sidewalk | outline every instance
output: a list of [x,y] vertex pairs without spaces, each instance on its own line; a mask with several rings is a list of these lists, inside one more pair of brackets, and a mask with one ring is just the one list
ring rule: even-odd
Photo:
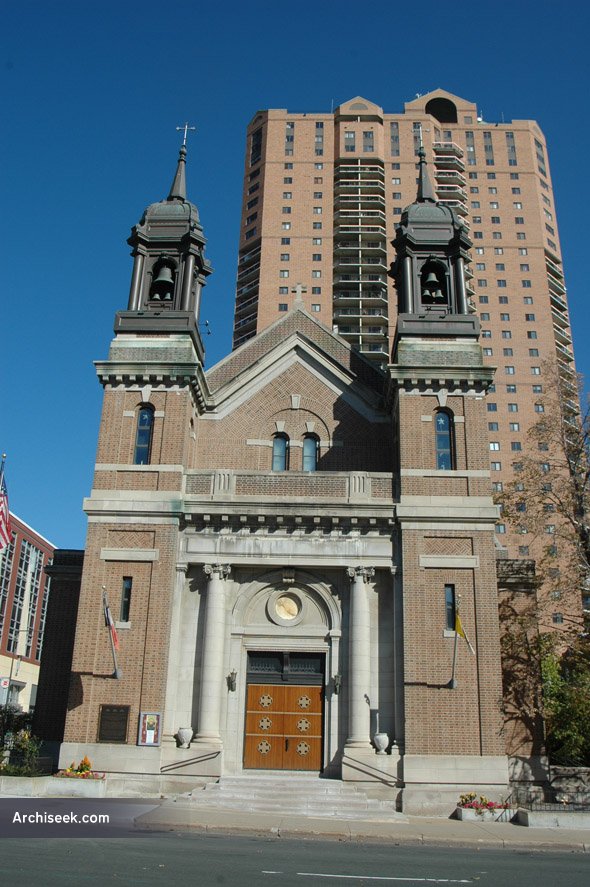
[[521,850],[590,852],[590,829],[538,828],[524,827],[507,823],[478,823],[436,818],[398,815],[393,821],[339,820],[335,818],[321,818],[275,813],[254,813],[231,810],[195,808],[166,799],[155,809],[137,818],[136,823],[138,829],[182,831],[192,829],[212,833],[238,833],[277,838],[309,838],[359,842],[375,842],[395,845],[402,844],[441,846],[475,846]]

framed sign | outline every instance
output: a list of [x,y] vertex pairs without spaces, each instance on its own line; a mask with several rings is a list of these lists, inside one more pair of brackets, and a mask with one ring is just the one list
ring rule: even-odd
[[137,744],[141,746],[160,746],[161,726],[162,712],[140,712]]

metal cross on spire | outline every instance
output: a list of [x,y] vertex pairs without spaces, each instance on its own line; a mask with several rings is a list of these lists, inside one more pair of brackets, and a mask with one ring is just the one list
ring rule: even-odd
[[183,136],[183,147],[187,146],[186,145],[188,132],[191,131],[193,132],[197,130],[195,126],[190,126],[188,122],[185,122],[185,124],[181,126],[176,126],[176,131],[183,131],[184,135]]

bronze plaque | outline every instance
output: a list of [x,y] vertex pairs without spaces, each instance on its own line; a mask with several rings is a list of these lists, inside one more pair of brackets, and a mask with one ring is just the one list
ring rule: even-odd
[[101,705],[100,709],[99,722],[98,740],[105,742],[125,743],[127,740],[127,733],[129,714],[129,706],[119,706]]

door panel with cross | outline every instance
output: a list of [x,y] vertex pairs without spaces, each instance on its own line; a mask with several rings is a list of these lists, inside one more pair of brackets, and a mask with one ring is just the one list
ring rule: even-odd
[[262,684],[250,684],[248,688],[244,761],[244,768],[320,771],[322,764],[322,686]]

